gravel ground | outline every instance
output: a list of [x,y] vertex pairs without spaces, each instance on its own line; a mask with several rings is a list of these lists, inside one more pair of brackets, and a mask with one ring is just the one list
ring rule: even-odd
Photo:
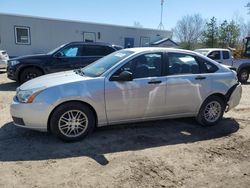
[[46,188],[51,187],[234,187],[244,188],[250,186],[250,84],[243,86],[243,96],[240,105],[235,109],[225,114],[224,118],[217,126],[206,128],[200,127],[192,118],[173,120],[158,121],[129,125],[122,125],[103,128],[97,130],[83,141],[75,143],[64,143],[47,133],[42,133],[18,128],[13,125],[9,112],[9,106],[14,95],[17,84],[6,78],[6,73],[0,72],[0,187],[42,187]]

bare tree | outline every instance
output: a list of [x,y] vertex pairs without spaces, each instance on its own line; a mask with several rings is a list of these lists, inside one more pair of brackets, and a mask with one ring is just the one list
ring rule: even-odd
[[190,15],[185,16],[180,20],[178,21],[176,26],[174,30],[175,35],[177,39],[181,44],[182,47],[188,49],[193,49],[201,38],[204,31],[204,21],[200,14],[196,14],[194,15]]
[[241,29],[241,39],[246,38],[244,37],[250,36],[250,21],[249,21],[245,23],[243,23],[240,25]]
[[250,14],[250,3],[249,1],[245,7],[248,9],[249,12],[247,13]]

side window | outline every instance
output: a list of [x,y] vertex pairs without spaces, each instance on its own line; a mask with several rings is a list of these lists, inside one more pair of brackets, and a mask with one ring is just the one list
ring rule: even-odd
[[205,73],[213,73],[217,71],[218,69],[218,67],[211,63],[207,61],[204,62],[205,68],[204,74]]
[[65,57],[76,57],[81,56],[81,47],[79,46],[70,46],[68,47],[67,47],[63,49],[59,52],[60,54],[60,56]]
[[212,63],[202,58],[199,58],[199,61],[202,66],[201,66],[202,68],[201,73],[213,73],[217,71],[218,69],[218,67]]
[[135,58],[127,63],[118,70],[115,74],[115,75],[119,75],[122,71],[128,71],[132,73],[134,79],[150,77],[156,77],[161,76],[162,65],[162,61],[163,57],[162,53],[148,53],[150,54],[141,55]]
[[111,48],[105,46],[101,46],[87,45],[89,46],[84,46],[83,48],[83,52],[84,56],[105,56],[115,51]]
[[223,59],[230,59],[230,55],[229,51],[223,51]]
[[210,58],[214,60],[220,60],[221,58],[221,56],[220,51],[215,51],[211,52],[208,56]]
[[199,74],[200,72],[200,68],[199,64],[195,58],[196,57],[191,56],[191,55],[175,53],[169,53],[168,56],[168,60],[169,64],[168,67],[169,71],[169,75],[174,75],[191,74]]

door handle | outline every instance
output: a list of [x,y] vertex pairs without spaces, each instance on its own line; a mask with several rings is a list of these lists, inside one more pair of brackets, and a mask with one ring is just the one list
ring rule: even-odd
[[148,84],[159,84],[163,81],[157,80],[151,80],[153,81],[149,81]]
[[203,80],[207,78],[203,76],[202,76],[198,76],[194,79],[199,80]]

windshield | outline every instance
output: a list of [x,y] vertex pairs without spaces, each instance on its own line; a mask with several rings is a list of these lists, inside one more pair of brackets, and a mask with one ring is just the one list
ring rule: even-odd
[[57,51],[65,46],[67,44],[64,44],[54,49],[47,53],[48,55],[52,55],[53,54]]
[[195,52],[197,52],[205,56],[207,56],[209,52],[209,50],[195,50]]
[[87,76],[93,77],[97,77],[101,75],[119,62],[134,53],[134,52],[126,50],[120,50],[122,51],[118,51],[111,54],[102,58],[86,67],[82,69],[83,73]]

